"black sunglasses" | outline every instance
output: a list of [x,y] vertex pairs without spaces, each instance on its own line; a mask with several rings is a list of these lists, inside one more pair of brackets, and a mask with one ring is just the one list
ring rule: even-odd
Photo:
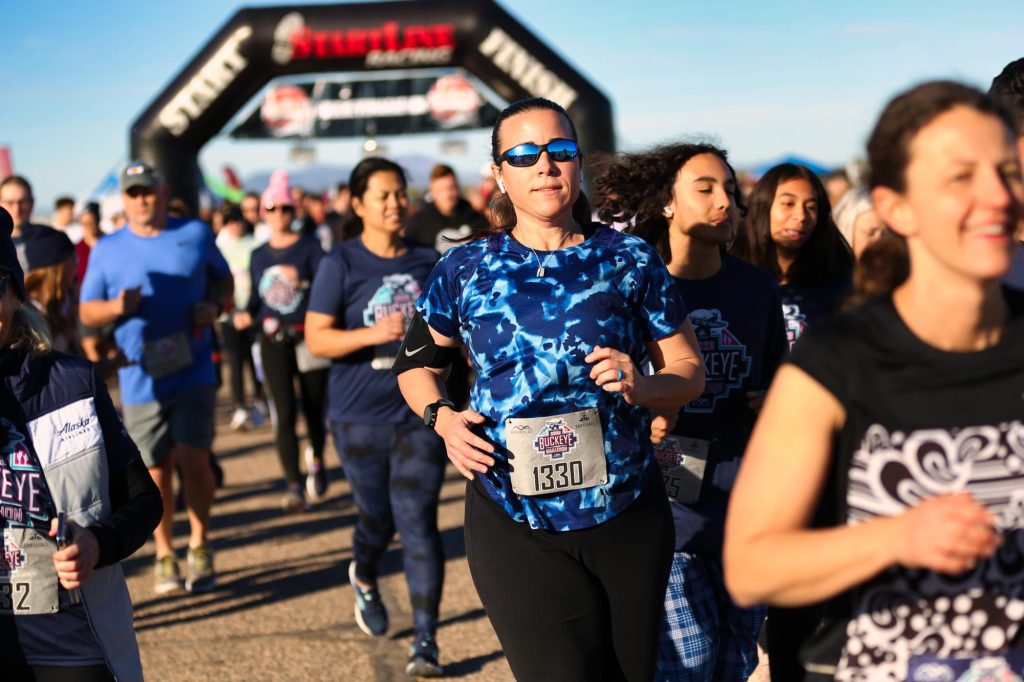
[[294,212],[294,207],[290,205],[280,205],[276,206],[272,204],[264,206],[264,210],[269,213],[275,212],[277,210]]
[[526,143],[515,146],[502,153],[499,157],[498,162],[507,161],[512,167],[528,167],[534,165],[539,159],[542,152],[546,151],[552,161],[561,162],[570,161],[578,156],[579,151],[577,142],[569,139],[555,139],[543,145],[539,145],[532,143]]

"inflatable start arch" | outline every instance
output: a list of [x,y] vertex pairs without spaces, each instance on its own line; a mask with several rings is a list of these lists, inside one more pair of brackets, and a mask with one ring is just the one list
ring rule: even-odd
[[172,196],[182,197],[195,211],[201,182],[198,166],[199,152],[267,82],[279,76],[307,73],[432,69],[449,66],[464,68],[508,102],[531,96],[545,97],[563,105],[573,117],[584,153],[616,151],[611,104],[606,96],[492,0],[408,0],[396,2],[246,8],[238,10],[131,125],[130,155],[153,165],[169,183]]

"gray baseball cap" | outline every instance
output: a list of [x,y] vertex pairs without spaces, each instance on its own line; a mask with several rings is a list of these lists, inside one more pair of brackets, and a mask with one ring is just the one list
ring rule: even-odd
[[159,178],[154,169],[147,164],[141,161],[133,161],[127,165],[120,175],[120,185],[121,191],[126,192],[135,187],[143,187],[151,189],[155,189],[159,184]]

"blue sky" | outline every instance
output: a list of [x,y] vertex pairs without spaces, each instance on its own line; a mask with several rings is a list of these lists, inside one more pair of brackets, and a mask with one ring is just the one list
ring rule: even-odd
[[[750,166],[791,151],[837,166],[858,155],[880,106],[895,92],[918,81],[940,77],[960,79],[985,87],[1006,63],[1023,55],[1024,4],[1018,0],[992,0],[981,3],[872,0],[849,2],[694,0],[615,2],[600,0],[504,0],[501,4],[612,97],[620,148],[629,149],[687,136],[709,136],[726,146],[738,166]],[[193,54],[239,7],[266,4],[197,0],[85,3],[60,0],[44,4],[6,3],[0,49],[0,144],[11,145],[16,170],[34,182],[39,210],[45,211],[57,194],[86,195],[127,151],[128,125]],[[209,145],[200,159],[208,173],[230,161],[242,174],[289,165],[287,143],[239,143],[218,139]],[[436,136],[387,141],[389,153],[438,153]],[[318,162],[346,164],[357,153],[355,143],[329,143],[318,147]],[[471,134],[467,157],[451,161],[460,168],[478,168],[487,161],[486,135]]]

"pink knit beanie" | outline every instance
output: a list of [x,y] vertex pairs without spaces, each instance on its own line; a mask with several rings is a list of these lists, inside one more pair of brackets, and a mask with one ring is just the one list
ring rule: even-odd
[[271,175],[267,189],[263,193],[261,199],[261,207],[265,209],[281,206],[295,206],[290,193],[288,175],[286,171],[282,170],[277,170]]

